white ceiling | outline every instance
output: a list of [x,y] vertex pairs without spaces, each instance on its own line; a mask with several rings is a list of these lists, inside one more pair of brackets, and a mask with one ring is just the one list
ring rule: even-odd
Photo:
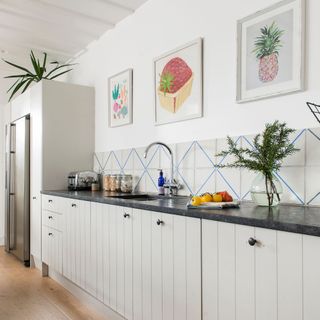
[[[24,64],[28,66],[30,49],[34,50],[36,55],[41,55],[41,52],[47,52],[50,58],[64,62],[77,55],[83,51],[89,43],[100,37],[103,33],[112,28],[120,21],[132,13],[147,0],[0,0],[0,57],[18,64]],[[0,66],[0,70],[6,69],[5,63],[1,62]]]

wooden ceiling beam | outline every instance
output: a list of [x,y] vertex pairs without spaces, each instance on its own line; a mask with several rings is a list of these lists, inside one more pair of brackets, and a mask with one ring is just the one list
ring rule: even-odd
[[69,13],[70,14],[85,18],[86,19],[97,21],[101,23],[104,23],[108,28],[112,28],[116,25],[114,23],[100,18],[89,15],[86,14],[77,10],[72,9],[61,6],[54,3],[54,1],[46,0],[36,0],[47,6],[57,8]]
[[134,8],[127,6],[124,5],[116,2],[117,1],[105,0],[96,0],[104,3],[105,3],[120,9],[128,12],[129,13],[133,13],[135,11]]
[[[59,31],[63,32],[67,31],[64,25],[58,22],[54,19],[50,19],[44,18],[41,16],[24,10],[20,10],[20,9],[13,6],[10,6],[0,3],[0,13],[9,14],[18,18],[26,20],[30,20],[34,22],[33,23],[41,25],[45,25]],[[73,34],[80,33],[91,37],[93,36],[97,36],[97,32],[93,30],[92,32],[90,28],[80,28],[71,24],[68,27],[69,32],[75,33]],[[66,22],[67,24],[67,20],[66,18]],[[98,28],[101,29],[102,31],[102,28]]]
[[29,58],[30,49],[31,50],[37,51],[39,53],[45,52],[51,57],[55,59],[59,59],[66,60],[72,58],[74,55],[74,53],[68,52],[61,50],[56,49],[48,46],[43,46],[36,43],[24,41],[17,42],[0,36],[0,49],[3,49],[8,52],[1,55],[10,55],[11,52],[15,55],[22,51],[21,57],[25,54],[27,55],[27,58]]
[[[16,30],[37,36],[49,38],[60,38],[62,34],[64,39],[70,40],[76,44],[83,46],[92,40],[92,35],[84,34],[79,32],[71,31],[62,27],[58,28],[52,28],[52,25],[44,23],[39,22],[38,20],[34,21],[33,19],[22,17],[17,13],[13,13],[5,11],[0,9],[0,17],[1,25],[7,28]],[[22,27],[18,27],[16,26],[24,26]]]

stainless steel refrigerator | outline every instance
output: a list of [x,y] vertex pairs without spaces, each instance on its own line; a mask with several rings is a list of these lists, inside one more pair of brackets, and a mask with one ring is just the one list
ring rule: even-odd
[[6,176],[5,181],[6,193],[5,238],[5,249],[14,255],[28,267],[30,264],[30,117],[26,116],[17,120],[6,127]]

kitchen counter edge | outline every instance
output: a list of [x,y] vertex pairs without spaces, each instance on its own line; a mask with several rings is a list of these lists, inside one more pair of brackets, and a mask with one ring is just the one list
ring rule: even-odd
[[276,230],[320,237],[320,207],[309,207],[289,205],[282,205],[272,208],[262,207],[258,207],[249,202],[242,202],[240,208],[225,209],[221,210],[195,209],[187,209],[186,205],[188,197],[179,196],[171,200],[165,198],[152,201],[139,201],[131,199],[121,199],[108,196],[108,194],[103,192],[79,191],[46,191],[40,192],[44,195],[48,195],[78,200],[102,203],[118,206],[177,215],[185,216],[189,217],[250,226]]

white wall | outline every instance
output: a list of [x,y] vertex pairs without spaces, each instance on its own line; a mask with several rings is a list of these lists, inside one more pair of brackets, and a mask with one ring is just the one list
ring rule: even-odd
[[[318,16],[320,9],[320,0],[309,0],[307,7],[306,85],[308,89],[304,92],[243,104],[235,103],[236,87],[236,20],[276,2],[276,0],[224,0],[149,0],[146,4],[94,43],[86,53],[77,60],[79,64],[69,77],[69,81],[96,86],[96,152],[144,145],[155,140],[162,140],[166,142],[178,142],[209,138],[222,137],[228,134],[234,135],[255,133],[261,130],[266,122],[276,119],[287,121],[290,126],[297,128],[312,127],[318,125],[306,107],[305,100],[320,102],[319,92],[320,86],[319,72],[320,68],[320,20]],[[200,119],[160,126],[154,126],[153,70],[153,58],[200,36],[204,38],[204,117]],[[107,118],[107,77],[130,67],[134,68],[134,124],[124,127],[109,129]]]

